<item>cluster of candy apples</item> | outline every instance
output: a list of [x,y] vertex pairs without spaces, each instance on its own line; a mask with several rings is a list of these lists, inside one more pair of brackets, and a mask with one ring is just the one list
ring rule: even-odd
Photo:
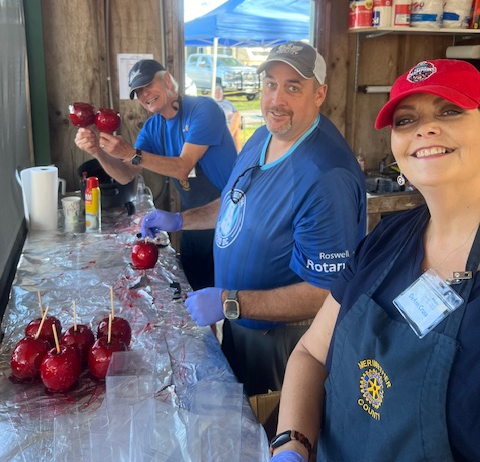
[[115,351],[126,351],[130,345],[131,337],[131,328],[127,320],[114,315],[113,311],[98,324],[96,341],[93,332],[88,326],[76,323],[75,304],[74,305],[74,324],[62,334],[61,322],[54,316],[47,316],[48,306],[42,313],[42,317],[35,319],[29,323],[25,329],[25,337],[17,343],[12,353],[10,362],[13,379],[20,382],[34,381],[40,378],[47,389],[52,392],[60,392],[67,391],[75,386],[83,369],[87,366],[92,376],[100,380],[104,380],[112,356]]
[[80,102],[76,102],[69,105],[69,116],[72,124],[78,127],[86,128],[93,124],[94,124],[100,132],[113,133],[120,127],[121,121],[120,114],[115,110],[108,108],[101,108],[96,111],[92,104]]

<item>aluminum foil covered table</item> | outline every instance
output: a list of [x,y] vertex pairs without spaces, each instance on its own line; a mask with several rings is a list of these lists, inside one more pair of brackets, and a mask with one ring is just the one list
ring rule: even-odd
[[[268,445],[263,428],[259,425],[210,328],[197,327],[183,305],[184,295],[190,289],[171,245],[161,248],[156,268],[144,271],[133,269],[130,263],[131,248],[136,238],[142,213],[127,216],[123,208],[103,212],[101,232],[84,232],[80,225],[51,232],[29,232],[21,255],[6,312],[2,321],[3,340],[0,352],[0,461],[7,461],[173,461],[243,461],[268,461]],[[61,321],[63,330],[73,325],[73,300],[76,304],[77,322],[89,325],[95,333],[98,322],[108,314],[111,307],[109,287],[113,288],[115,314],[128,319],[132,328],[131,352],[153,360],[153,395],[112,411],[108,405],[105,382],[95,380],[87,370],[83,371],[77,386],[66,393],[48,393],[41,381],[25,384],[12,381],[9,361],[14,346],[24,335],[25,326],[40,315],[38,297],[40,291],[43,306]],[[147,416],[147,420],[136,418],[140,415]]]

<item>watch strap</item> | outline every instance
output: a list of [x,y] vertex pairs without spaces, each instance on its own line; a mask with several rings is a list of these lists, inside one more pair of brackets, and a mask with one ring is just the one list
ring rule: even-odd
[[307,450],[310,457],[310,455],[312,450],[312,446],[310,442],[306,436],[299,432],[295,430],[287,430],[277,435],[271,440],[270,447],[270,452],[273,456],[273,450],[277,448],[282,446],[290,441],[294,440],[299,441]]
[[227,300],[234,300],[238,302],[238,294],[239,290],[230,290],[227,295]]

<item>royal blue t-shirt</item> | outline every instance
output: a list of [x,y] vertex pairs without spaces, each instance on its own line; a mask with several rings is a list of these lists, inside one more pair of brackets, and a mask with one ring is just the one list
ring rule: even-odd
[[179,157],[185,142],[200,145],[210,146],[196,165],[196,177],[183,181],[173,179],[181,198],[183,210],[204,205],[218,198],[228,179],[237,156],[237,152],[230,132],[227,126],[224,113],[215,101],[206,97],[183,96],[179,104],[180,108],[175,118],[165,120],[160,114],[155,114],[147,120],[141,130],[135,143],[135,147],[149,153],[171,157]]
[[[222,194],[221,208],[217,222],[214,247],[215,269],[215,285],[224,289],[251,290],[266,290],[306,281],[317,287],[328,289],[365,233],[366,225],[365,212],[366,198],[364,177],[352,152],[334,125],[324,116],[319,116],[309,133],[283,157],[271,164],[264,165],[265,151],[271,136],[266,127],[259,128],[248,141],[239,156],[231,176]],[[268,329],[282,324],[241,318],[238,323],[251,328]]]
[[[424,257],[423,234],[429,219],[429,214],[425,212],[426,206],[421,206],[410,211],[403,212],[384,218],[359,246],[345,269],[333,284],[331,290],[332,295],[341,306],[337,324],[339,323],[361,294],[366,292],[377,280],[386,268],[397,251],[407,241],[393,268],[373,297],[377,304],[381,306],[389,316],[397,322],[407,323],[391,301],[422,275],[421,263]],[[480,343],[479,338],[480,316],[480,283],[477,272],[474,284],[457,337],[459,348],[451,371],[447,395],[447,424],[452,451],[456,461],[480,461],[480,389]],[[438,332],[443,332],[446,322],[442,321],[434,330]],[[331,368],[332,347],[327,358],[327,370]],[[412,236],[412,229],[419,220],[423,220],[422,224]],[[416,335],[412,329],[412,335]]]

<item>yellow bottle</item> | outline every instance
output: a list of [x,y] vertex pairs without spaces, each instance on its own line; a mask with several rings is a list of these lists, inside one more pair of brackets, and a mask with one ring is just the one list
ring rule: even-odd
[[99,181],[97,177],[88,177],[86,182],[85,197],[85,216],[86,230],[101,230],[101,194],[99,186]]

